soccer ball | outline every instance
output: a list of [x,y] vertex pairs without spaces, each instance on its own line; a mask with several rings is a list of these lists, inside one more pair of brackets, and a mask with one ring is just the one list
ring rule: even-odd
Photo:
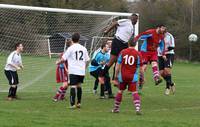
[[195,42],[198,40],[198,36],[195,34],[190,34],[188,38],[190,40],[188,41]]

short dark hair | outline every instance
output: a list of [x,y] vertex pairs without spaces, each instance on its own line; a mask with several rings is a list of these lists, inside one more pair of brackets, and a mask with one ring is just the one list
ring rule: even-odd
[[139,16],[135,13],[131,13],[133,14],[130,16],[134,16],[138,17]]
[[19,42],[15,44],[15,51],[17,48],[18,47],[21,45],[19,44],[23,44]]
[[137,42],[136,42],[129,40],[129,42],[128,43],[130,47],[135,47]]
[[160,27],[158,28],[163,27],[167,27],[163,24],[158,24],[157,23],[156,28]]
[[74,33],[72,36],[72,40],[75,44],[76,43],[78,42],[80,38],[80,34],[78,33]]
[[102,49],[105,47],[107,46],[105,45],[109,44],[107,42],[103,42],[101,46],[101,50]]

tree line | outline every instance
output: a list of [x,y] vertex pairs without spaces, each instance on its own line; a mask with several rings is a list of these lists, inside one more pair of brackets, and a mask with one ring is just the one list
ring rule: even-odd
[[[176,54],[176,58],[179,59],[183,59],[188,60],[189,58],[189,50],[190,44],[189,46],[188,36],[192,33],[194,33],[200,36],[200,11],[199,7],[200,5],[200,1],[198,0],[146,0],[141,0],[138,2],[131,6],[134,6],[134,8],[129,7],[130,11],[134,12],[134,11],[139,13],[140,15],[140,31],[146,30],[146,29],[155,27],[156,24],[161,23],[166,24],[168,31],[174,35],[176,43],[176,49],[175,47]],[[200,61],[200,51],[199,53],[200,45],[200,39],[196,42],[192,43],[192,60],[195,61]],[[192,12],[190,11],[193,11],[193,17],[191,20],[191,16]],[[193,3],[193,9],[192,6],[192,1]]]

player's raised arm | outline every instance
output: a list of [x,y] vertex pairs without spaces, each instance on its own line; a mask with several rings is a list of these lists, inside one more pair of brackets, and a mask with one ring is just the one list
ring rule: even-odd
[[135,37],[133,41],[136,42],[139,40],[143,40],[148,38],[152,36],[152,35],[151,31],[147,30],[148,31],[142,32]]
[[117,21],[113,21],[111,25],[109,26],[107,27],[109,28],[105,28],[104,34],[106,34],[110,32],[111,30],[117,26],[118,26],[118,22]]
[[142,57],[140,53],[138,58],[140,59],[138,59],[139,63],[138,61],[139,65],[137,66],[140,66],[139,76],[140,74],[139,81],[139,87],[143,87],[142,86],[145,82],[144,76],[144,72],[145,72],[142,66],[143,66],[142,59]]
[[159,44],[159,47],[162,53],[164,54],[165,50],[165,45],[164,40],[161,40]]
[[62,56],[61,58],[56,61],[56,64],[59,64],[67,60],[71,53],[69,52],[71,52],[69,48]]
[[119,74],[120,66],[122,64],[117,63],[115,69],[115,75],[114,79],[117,80],[118,74]]

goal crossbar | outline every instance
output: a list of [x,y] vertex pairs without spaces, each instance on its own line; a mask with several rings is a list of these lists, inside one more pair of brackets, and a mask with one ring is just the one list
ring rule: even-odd
[[38,11],[53,12],[68,13],[86,14],[97,15],[105,15],[120,16],[131,16],[132,13],[127,13],[113,12],[99,11],[83,10],[68,9],[52,8],[43,7],[27,6],[16,5],[4,4],[0,4],[0,8],[13,9],[28,10]]
[[[17,5],[5,4],[0,4],[0,9],[14,9],[28,11],[42,12],[46,12],[48,15],[48,12],[68,14],[77,14],[90,15],[107,16],[112,16],[112,18],[118,17],[121,16],[127,16],[127,17],[132,15],[132,13],[115,12],[100,11],[84,10],[67,9],[55,8],[42,7],[28,6]],[[135,26],[135,35],[139,34],[138,33],[139,28],[139,24],[137,23]],[[49,40],[48,41],[49,54],[54,54],[54,53],[50,51]],[[93,41],[95,37],[93,35],[92,41]],[[137,12],[136,14],[139,16],[139,15]]]

